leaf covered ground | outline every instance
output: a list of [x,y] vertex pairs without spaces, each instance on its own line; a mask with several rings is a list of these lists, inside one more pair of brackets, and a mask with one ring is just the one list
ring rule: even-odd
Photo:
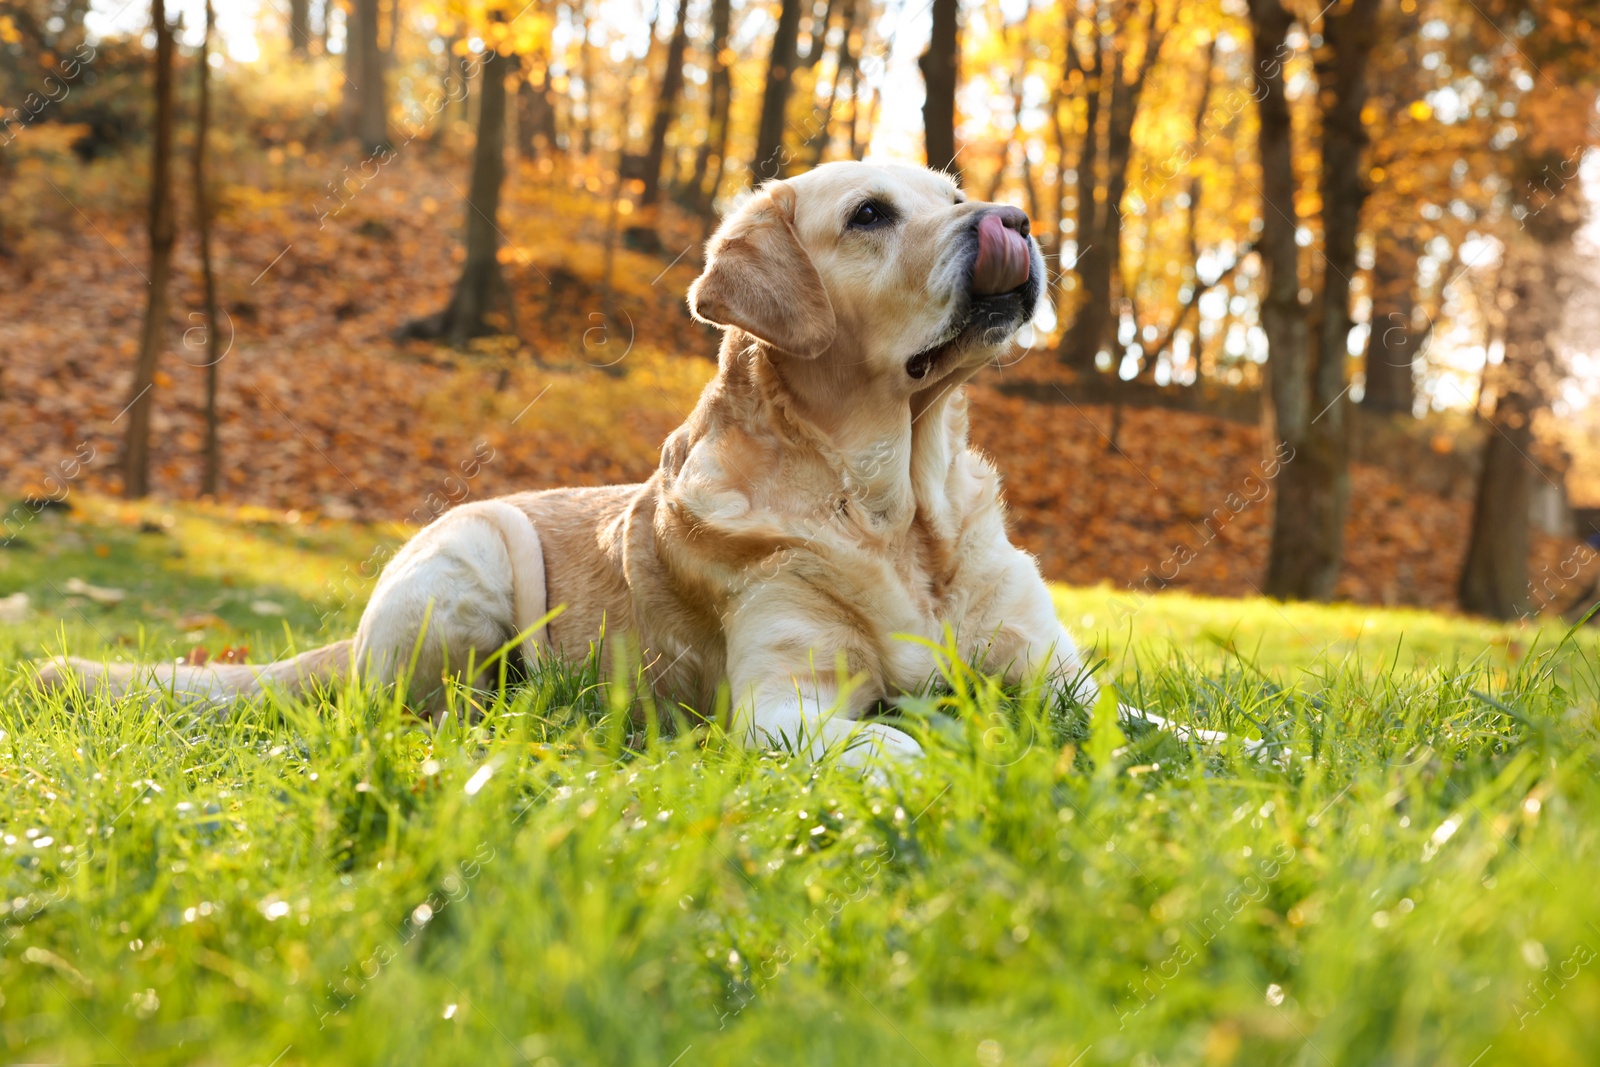
[[708,729],[640,733],[625,728],[626,694],[598,687],[591,669],[554,667],[501,697],[476,697],[481,719],[428,731],[385,694],[343,684],[322,698],[196,714],[163,701],[47,700],[31,689],[25,662],[51,651],[158,658],[250,644],[254,660],[347,633],[364,596],[363,569],[400,532],[237,509],[117,505],[82,496],[73,515],[41,514],[0,555],[0,588],[27,596],[0,625],[0,911],[0,1043],[10,1060],[119,1063],[952,1064],[1510,1064],[1587,1062],[1600,1035],[1597,741],[1600,659],[1592,632],[1497,627],[1428,613],[1219,601],[1165,593],[1129,609],[1112,589],[1058,589],[1059,609],[1108,662],[1101,676],[1151,710],[1270,743],[1265,761],[1231,744],[1200,752],[1159,733],[1118,729],[1112,712],[1021,703],[955,668],[947,696],[907,710],[930,755],[879,780],[735,749]]

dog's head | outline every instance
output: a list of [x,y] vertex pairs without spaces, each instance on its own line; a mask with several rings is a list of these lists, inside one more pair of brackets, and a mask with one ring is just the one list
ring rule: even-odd
[[1016,332],[1035,314],[1043,291],[1044,264],[1024,213],[1013,207],[969,201],[949,176],[913,166],[845,162],[828,164],[793,179],[767,183],[722,225],[710,243],[705,271],[690,290],[690,310],[702,321],[744,332],[783,358],[829,362],[853,381],[871,380],[888,392],[909,396],[953,376],[964,377],[1008,348]]

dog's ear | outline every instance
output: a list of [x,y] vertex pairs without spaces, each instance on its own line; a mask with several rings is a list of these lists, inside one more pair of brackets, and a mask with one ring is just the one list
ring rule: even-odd
[[721,327],[735,327],[781,351],[804,358],[816,358],[832,344],[836,329],[835,313],[821,279],[794,231],[795,193],[785,182],[770,182],[721,226],[709,244],[706,268],[689,290],[689,308],[696,319]]

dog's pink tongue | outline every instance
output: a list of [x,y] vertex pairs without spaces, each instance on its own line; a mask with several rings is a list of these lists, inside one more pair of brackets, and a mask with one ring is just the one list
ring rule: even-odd
[[973,272],[972,288],[979,295],[994,295],[1009,292],[1024,284],[1030,276],[1030,254],[1027,240],[1015,231],[1005,226],[999,215],[991,214],[981,220],[978,229],[978,252]]

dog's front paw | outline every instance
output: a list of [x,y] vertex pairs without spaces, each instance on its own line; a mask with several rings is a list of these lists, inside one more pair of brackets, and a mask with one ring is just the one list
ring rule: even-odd
[[902,731],[878,723],[869,722],[855,724],[840,758],[846,766],[864,767],[873,762],[907,762],[921,759],[924,755],[922,746],[913,738]]

